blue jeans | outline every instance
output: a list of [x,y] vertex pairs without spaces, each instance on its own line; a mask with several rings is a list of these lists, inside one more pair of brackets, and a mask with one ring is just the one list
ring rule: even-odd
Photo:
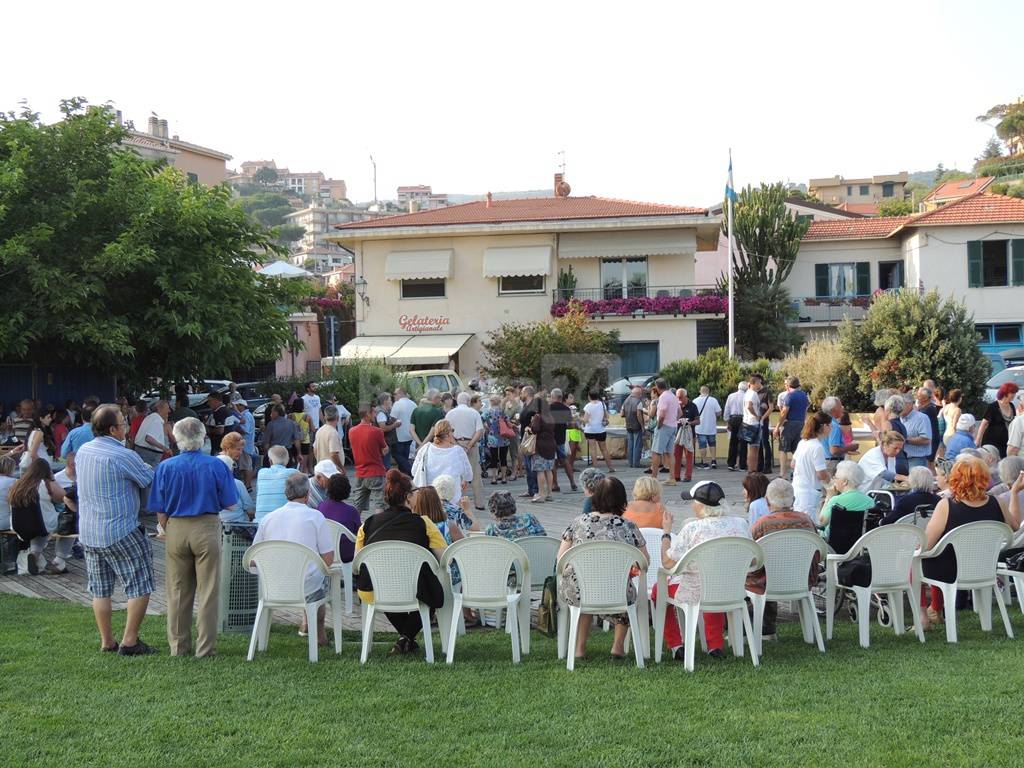
[[527,490],[531,495],[536,496],[539,492],[538,480],[536,472],[532,468],[532,456],[524,456],[523,459],[526,472],[527,486]]
[[637,468],[641,466],[641,462],[644,444],[643,436],[644,434],[642,430],[635,431],[627,430],[627,452],[628,466],[632,468]]
[[920,467],[928,467],[928,457],[926,456],[924,457],[908,457],[907,460],[909,468]]
[[409,458],[412,441],[398,442],[395,447],[395,454],[394,458],[398,469],[405,474],[411,476],[411,462]]

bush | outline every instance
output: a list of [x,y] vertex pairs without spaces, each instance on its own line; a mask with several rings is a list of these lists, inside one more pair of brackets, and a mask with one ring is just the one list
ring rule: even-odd
[[729,360],[727,348],[718,347],[712,349],[692,360],[687,359],[674,361],[663,368],[659,375],[673,388],[681,387],[686,389],[691,397],[696,397],[700,386],[708,385],[712,393],[724,406],[724,400],[736,387],[738,382],[747,378],[754,373],[761,374],[772,391],[778,391],[781,381],[779,374],[773,370],[770,361],[762,358],[748,363],[742,363],[735,359]]
[[820,339],[809,342],[797,353],[786,357],[781,364],[785,375],[795,375],[800,379],[802,387],[807,393],[813,406],[817,408],[826,396],[833,395],[840,397],[845,406],[852,408],[869,407],[870,403],[857,387],[857,380],[851,369],[849,359],[845,356],[837,339]]
[[915,386],[928,377],[945,389],[959,388],[963,393],[966,408],[977,407],[991,369],[980,349],[973,316],[962,302],[942,298],[936,289],[924,294],[912,289],[877,296],[860,323],[855,324],[848,320],[840,327],[839,337],[842,354],[850,367],[858,390],[863,397],[869,397],[873,391],[905,385]]
[[307,382],[314,381],[318,383],[318,394],[324,399],[331,394],[336,395],[339,402],[355,415],[359,405],[371,402],[381,393],[394,391],[395,387],[406,386],[406,378],[403,373],[377,361],[359,361],[348,364],[335,366],[321,377],[302,376],[271,378],[261,383],[258,388],[263,395],[280,394],[287,402],[292,392],[303,394]]

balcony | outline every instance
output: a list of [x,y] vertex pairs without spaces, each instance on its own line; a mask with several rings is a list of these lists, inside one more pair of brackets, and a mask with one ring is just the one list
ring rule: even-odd
[[795,316],[792,324],[798,325],[821,324],[839,324],[845,317],[855,321],[863,319],[872,300],[872,295],[862,296],[824,297],[793,297],[792,306]]
[[727,311],[727,299],[716,291],[714,286],[628,286],[624,291],[622,287],[586,288],[561,288],[553,291],[551,313],[555,317],[563,316],[567,312],[570,302],[577,302],[588,316],[604,317],[609,316],[642,317],[650,315],[664,315],[681,316],[700,314],[724,315]]

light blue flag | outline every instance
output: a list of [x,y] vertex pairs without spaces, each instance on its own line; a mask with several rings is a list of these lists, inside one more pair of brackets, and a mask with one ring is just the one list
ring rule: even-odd
[[734,202],[738,201],[738,197],[734,189],[733,176],[733,172],[731,156],[731,151],[730,153],[727,182],[725,189],[725,196]]

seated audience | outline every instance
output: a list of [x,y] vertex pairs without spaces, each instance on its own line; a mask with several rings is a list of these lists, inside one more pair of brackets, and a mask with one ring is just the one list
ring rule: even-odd
[[940,498],[934,491],[935,485],[935,479],[931,472],[925,467],[915,467],[910,470],[908,478],[910,492],[897,497],[894,508],[886,514],[880,522],[881,526],[894,523],[905,515],[914,513],[918,506],[927,505],[934,509]]
[[514,496],[507,492],[497,492],[491,494],[487,502],[488,510],[494,521],[485,528],[485,535],[502,537],[512,540],[532,536],[546,536],[546,530],[533,514],[526,512],[517,514],[517,507]]
[[759,472],[751,472],[746,475],[742,483],[745,499],[747,503],[747,518],[748,524],[751,528],[759,518],[769,514],[769,506],[765,497],[769,482],[767,476]]
[[[351,493],[351,483],[347,476],[339,472],[330,477],[327,486],[327,498],[319,505],[318,509],[325,518],[343,525],[354,534],[358,531],[361,524],[360,513],[356,508],[346,502]],[[338,544],[342,562],[351,562],[354,555],[354,543],[347,538],[343,536]]]
[[263,517],[282,506],[288,501],[285,495],[285,481],[292,475],[298,473],[298,470],[286,467],[290,457],[287,447],[275,445],[268,448],[267,457],[271,465],[260,470],[257,475],[256,484],[255,522],[260,523]]
[[828,540],[830,536],[830,525],[833,508],[838,505],[852,512],[865,512],[875,506],[875,501],[860,490],[859,486],[863,483],[864,476],[860,467],[856,462],[844,460],[837,466],[832,485],[834,495],[826,501],[818,517],[818,524],[825,528],[824,538]]
[[579,478],[584,497],[582,509],[582,514],[589,514],[592,510],[592,501],[591,499],[596,488],[605,479],[606,474],[595,467],[587,467],[581,471]]
[[951,460],[955,460],[963,449],[973,449],[977,447],[973,436],[976,422],[973,415],[966,413],[960,415],[957,419],[953,434],[946,440],[944,458]]
[[633,490],[633,500],[628,504],[623,517],[634,522],[639,528],[656,528],[661,526],[665,510],[664,506],[661,501],[661,484],[653,476],[641,475],[635,482]]
[[479,526],[474,518],[469,515],[472,502],[468,496],[460,497],[457,504],[451,501],[455,496],[456,481],[453,476],[446,474],[436,476],[431,484],[438,494],[445,512],[449,521],[457,525],[463,532],[479,530]]

